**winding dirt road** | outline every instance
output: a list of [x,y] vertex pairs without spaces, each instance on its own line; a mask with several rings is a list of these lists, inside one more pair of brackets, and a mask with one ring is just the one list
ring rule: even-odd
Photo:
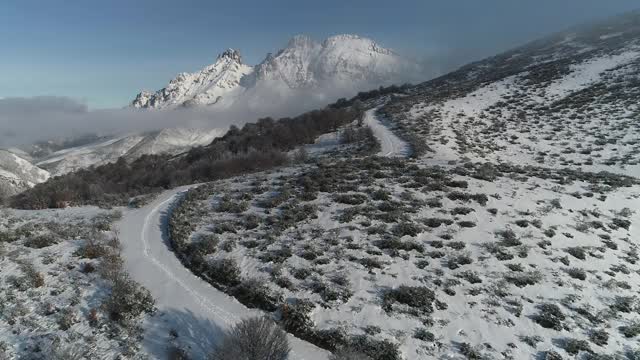
[[379,108],[375,108],[365,112],[364,124],[370,127],[381,146],[381,151],[376,155],[387,157],[407,157],[410,153],[410,146],[396,135],[377,117],[376,112]]
[[[223,332],[239,320],[251,316],[260,315],[260,311],[248,309],[233,298],[218,290],[193,274],[183,266],[171,250],[167,233],[167,225],[168,215],[174,202],[188,188],[182,187],[162,193],[156,200],[142,208],[126,212],[123,218],[117,225],[123,247],[123,256],[127,270],[134,279],[149,289],[156,301],[158,312],[144,323],[145,332],[144,349],[153,359],[166,359],[168,348],[172,340],[190,352],[194,359],[204,359],[212,350]],[[293,350],[290,356],[291,360],[324,360],[328,358],[329,353],[290,335],[290,342]],[[170,335],[172,331],[178,336]]]

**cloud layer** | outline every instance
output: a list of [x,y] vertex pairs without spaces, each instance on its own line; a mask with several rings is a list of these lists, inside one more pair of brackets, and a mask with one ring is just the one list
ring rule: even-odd
[[[385,84],[360,82],[345,84],[325,84],[317,88],[304,90],[251,88],[229,107],[185,108],[161,111],[139,110],[130,108],[102,110],[90,110],[87,105],[70,98],[52,96],[25,98],[8,98],[0,99],[0,148],[27,145],[37,142],[55,139],[66,139],[88,134],[107,135],[149,131],[175,127],[192,128],[226,128],[233,124],[239,126],[266,116],[275,117],[294,116],[303,112],[324,106],[342,97],[352,97],[359,91],[369,90]],[[397,77],[397,83],[422,81],[439,73],[439,71],[428,72],[414,68],[410,71]],[[427,66],[432,69],[438,69],[432,62]]]
[[71,138],[87,134],[106,135],[149,131],[175,127],[198,128],[226,128],[233,124],[239,126],[252,122],[261,117],[269,116],[274,117],[293,116],[308,110],[324,106],[340,97],[355,95],[354,89],[332,89],[331,93],[319,91],[301,91],[289,96],[282,96],[276,92],[260,92],[260,95],[243,97],[229,108],[219,109],[214,107],[204,108],[184,108],[173,110],[156,111],[131,109],[89,110],[87,105],[70,98],[62,97],[6,98],[0,100],[0,147],[9,147],[31,144],[35,142],[56,139]]

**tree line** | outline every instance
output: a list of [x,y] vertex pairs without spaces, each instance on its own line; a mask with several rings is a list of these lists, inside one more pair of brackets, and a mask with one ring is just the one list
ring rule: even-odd
[[359,111],[349,108],[328,107],[324,109],[311,111],[295,117],[275,119],[263,118],[254,123],[247,123],[241,129],[233,125],[224,136],[215,139],[207,146],[194,148],[187,152],[177,156],[163,155],[145,155],[130,163],[121,157],[117,162],[80,170],[76,172],[56,177],[12,198],[9,203],[13,208],[30,209],[37,209],[84,205],[112,206],[126,205],[131,198],[183,185],[214,180],[256,171],[264,170],[285,164],[290,160],[286,153],[299,146],[313,142],[319,135],[333,131],[351,122],[359,116]]

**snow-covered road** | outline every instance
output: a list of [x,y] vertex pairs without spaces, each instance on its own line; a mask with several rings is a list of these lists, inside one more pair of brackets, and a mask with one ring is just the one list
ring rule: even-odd
[[[156,300],[158,312],[145,323],[145,333],[144,348],[152,358],[161,359],[167,358],[167,349],[171,342],[171,331],[177,332],[176,343],[189,350],[195,359],[204,359],[213,349],[222,332],[241,319],[250,316],[259,315],[260,311],[248,309],[231,297],[218,290],[193,274],[183,266],[171,250],[167,232],[168,215],[174,202],[189,187],[181,187],[163,193],[151,203],[140,209],[128,211],[117,225],[123,247],[123,255],[127,269],[133,278],[149,289]],[[410,151],[409,145],[398,137],[375,116],[376,108],[366,112],[364,122],[371,128],[381,144],[379,156],[394,157],[407,157]],[[290,360],[324,360],[328,358],[329,353],[301,340],[291,336],[292,351]]]
[[364,124],[370,127],[376,137],[379,141],[381,146],[381,151],[377,154],[378,156],[393,157],[407,157],[410,153],[410,148],[408,144],[393,133],[376,115],[377,108],[369,110],[365,112]]
[[[178,336],[175,341],[190,352],[194,359],[204,359],[212,350],[223,331],[242,318],[261,314],[256,310],[251,310],[194,275],[182,265],[170,248],[167,232],[167,217],[173,203],[187,188],[183,187],[164,192],[154,201],[143,208],[126,212],[123,218],[117,225],[123,247],[123,255],[126,267],[133,278],[149,289],[156,300],[158,312],[145,323],[145,339],[143,345],[150,357],[156,359],[166,359],[171,337],[170,331],[174,329]],[[323,360],[328,358],[329,353],[290,335],[292,350],[290,359]]]

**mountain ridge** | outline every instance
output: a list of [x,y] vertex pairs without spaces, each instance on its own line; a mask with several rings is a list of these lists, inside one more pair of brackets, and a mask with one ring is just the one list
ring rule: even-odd
[[168,109],[186,106],[228,106],[241,99],[260,98],[266,91],[279,91],[283,99],[292,96],[295,91],[302,89],[312,89],[321,92],[336,86],[348,86],[360,91],[372,86],[385,85],[404,80],[406,72],[419,69],[418,65],[379,45],[370,39],[356,35],[344,34],[330,37],[319,42],[306,35],[297,35],[291,38],[286,46],[274,54],[268,53],[260,63],[254,66],[245,65],[238,50],[229,49],[220,54],[214,63],[192,73],[180,73],[165,87],[155,92],[141,91],[129,106],[142,109]]

